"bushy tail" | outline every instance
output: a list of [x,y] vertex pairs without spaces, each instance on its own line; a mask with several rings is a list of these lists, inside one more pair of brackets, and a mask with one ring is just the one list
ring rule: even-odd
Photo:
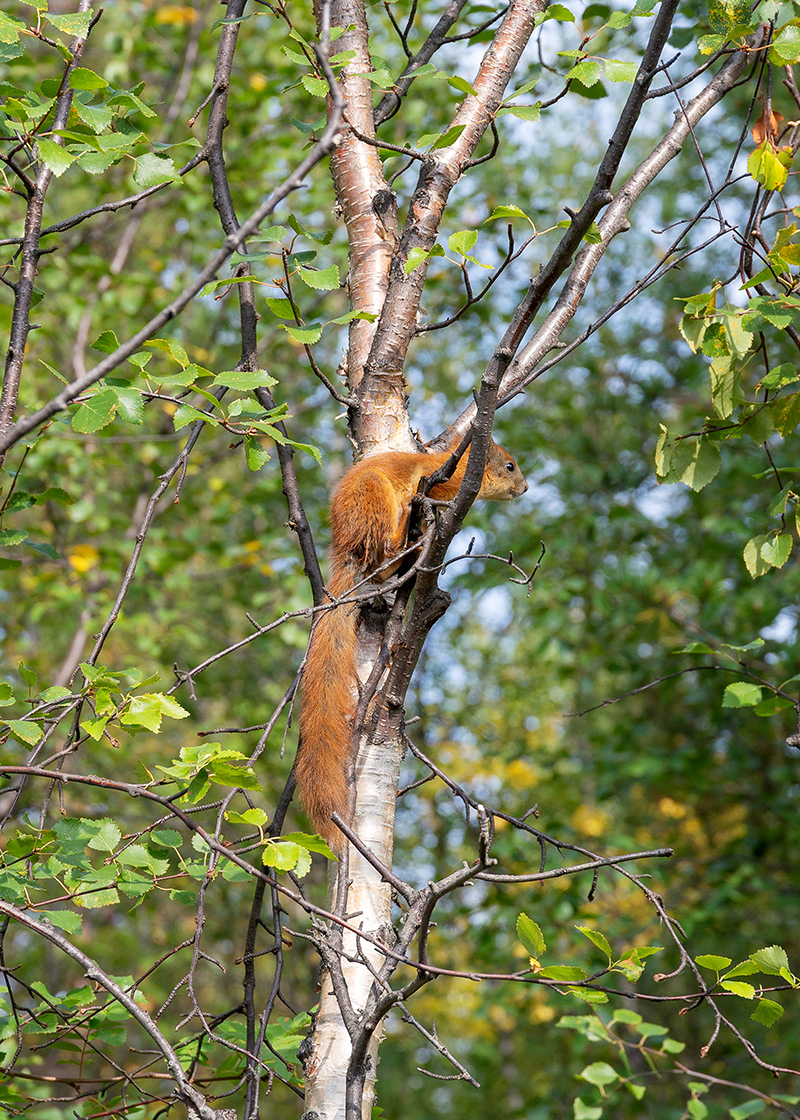
[[[351,815],[350,765],[352,753],[352,727],[356,706],[355,692],[357,683],[355,660],[358,608],[352,604],[345,604],[321,614],[316,624],[309,647],[300,691],[300,741],[294,772],[301,800],[316,829],[333,848],[341,848],[342,834],[329,819],[334,811],[347,821]],[[343,568],[333,573],[329,586],[332,595],[340,596],[353,586],[353,573]]]

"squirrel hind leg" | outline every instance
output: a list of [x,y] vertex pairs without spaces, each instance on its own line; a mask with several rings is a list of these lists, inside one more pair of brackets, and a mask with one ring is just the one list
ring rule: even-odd
[[407,517],[402,504],[391,482],[382,471],[365,466],[351,477],[346,475],[332,502],[331,532],[335,564],[354,563],[367,575],[382,565],[403,544]]

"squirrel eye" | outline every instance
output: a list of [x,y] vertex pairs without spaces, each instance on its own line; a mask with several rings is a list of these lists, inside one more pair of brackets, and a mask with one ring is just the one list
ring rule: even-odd
[[515,469],[515,463],[512,461],[508,461],[506,464],[506,468],[509,472],[513,473]]

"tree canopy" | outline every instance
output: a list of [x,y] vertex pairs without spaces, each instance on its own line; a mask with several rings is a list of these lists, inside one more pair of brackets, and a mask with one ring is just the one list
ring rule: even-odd
[[[800,902],[798,583],[800,258],[793,158],[799,144],[800,4],[775,0],[607,3],[261,3],[191,4],[33,0],[0,14],[1,314],[7,346],[0,410],[0,1106],[10,1117],[195,1116],[380,1116],[639,1117],[800,1116],[798,977]],[[467,479],[452,503],[417,502],[419,525],[400,573],[335,600],[325,591],[328,494],[355,454],[461,446]],[[338,862],[292,799],[299,681],[313,621],[331,610],[356,612],[363,677],[357,721],[356,809]],[[530,489],[512,502],[474,505],[491,436],[516,455]]]

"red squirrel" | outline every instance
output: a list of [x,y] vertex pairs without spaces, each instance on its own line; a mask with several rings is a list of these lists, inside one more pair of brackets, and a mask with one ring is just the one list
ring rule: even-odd
[[[351,815],[350,762],[353,753],[352,728],[357,702],[356,652],[358,608],[351,602],[322,613],[317,622],[309,646],[300,692],[300,742],[294,773],[300,796],[315,828],[334,849],[341,849],[342,835],[330,819],[333,811],[348,821]],[[436,453],[390,451],[373,455],[356,463],[344,475],[333,494],[330,507],[331,541],[329,593],[334,597],[342,596],[364,577],[384,581],[391,572],[372,573],[405,548],[413,498],[423,477],[428,477],[448,460],[451,451]],[[492,441],[478,498],[507,501],[528,491],[527,483],[512,455]],[[430,498],[441,501],[454,498],[464,476],[468,457],[464,453],[450,479],[431,488]]]

